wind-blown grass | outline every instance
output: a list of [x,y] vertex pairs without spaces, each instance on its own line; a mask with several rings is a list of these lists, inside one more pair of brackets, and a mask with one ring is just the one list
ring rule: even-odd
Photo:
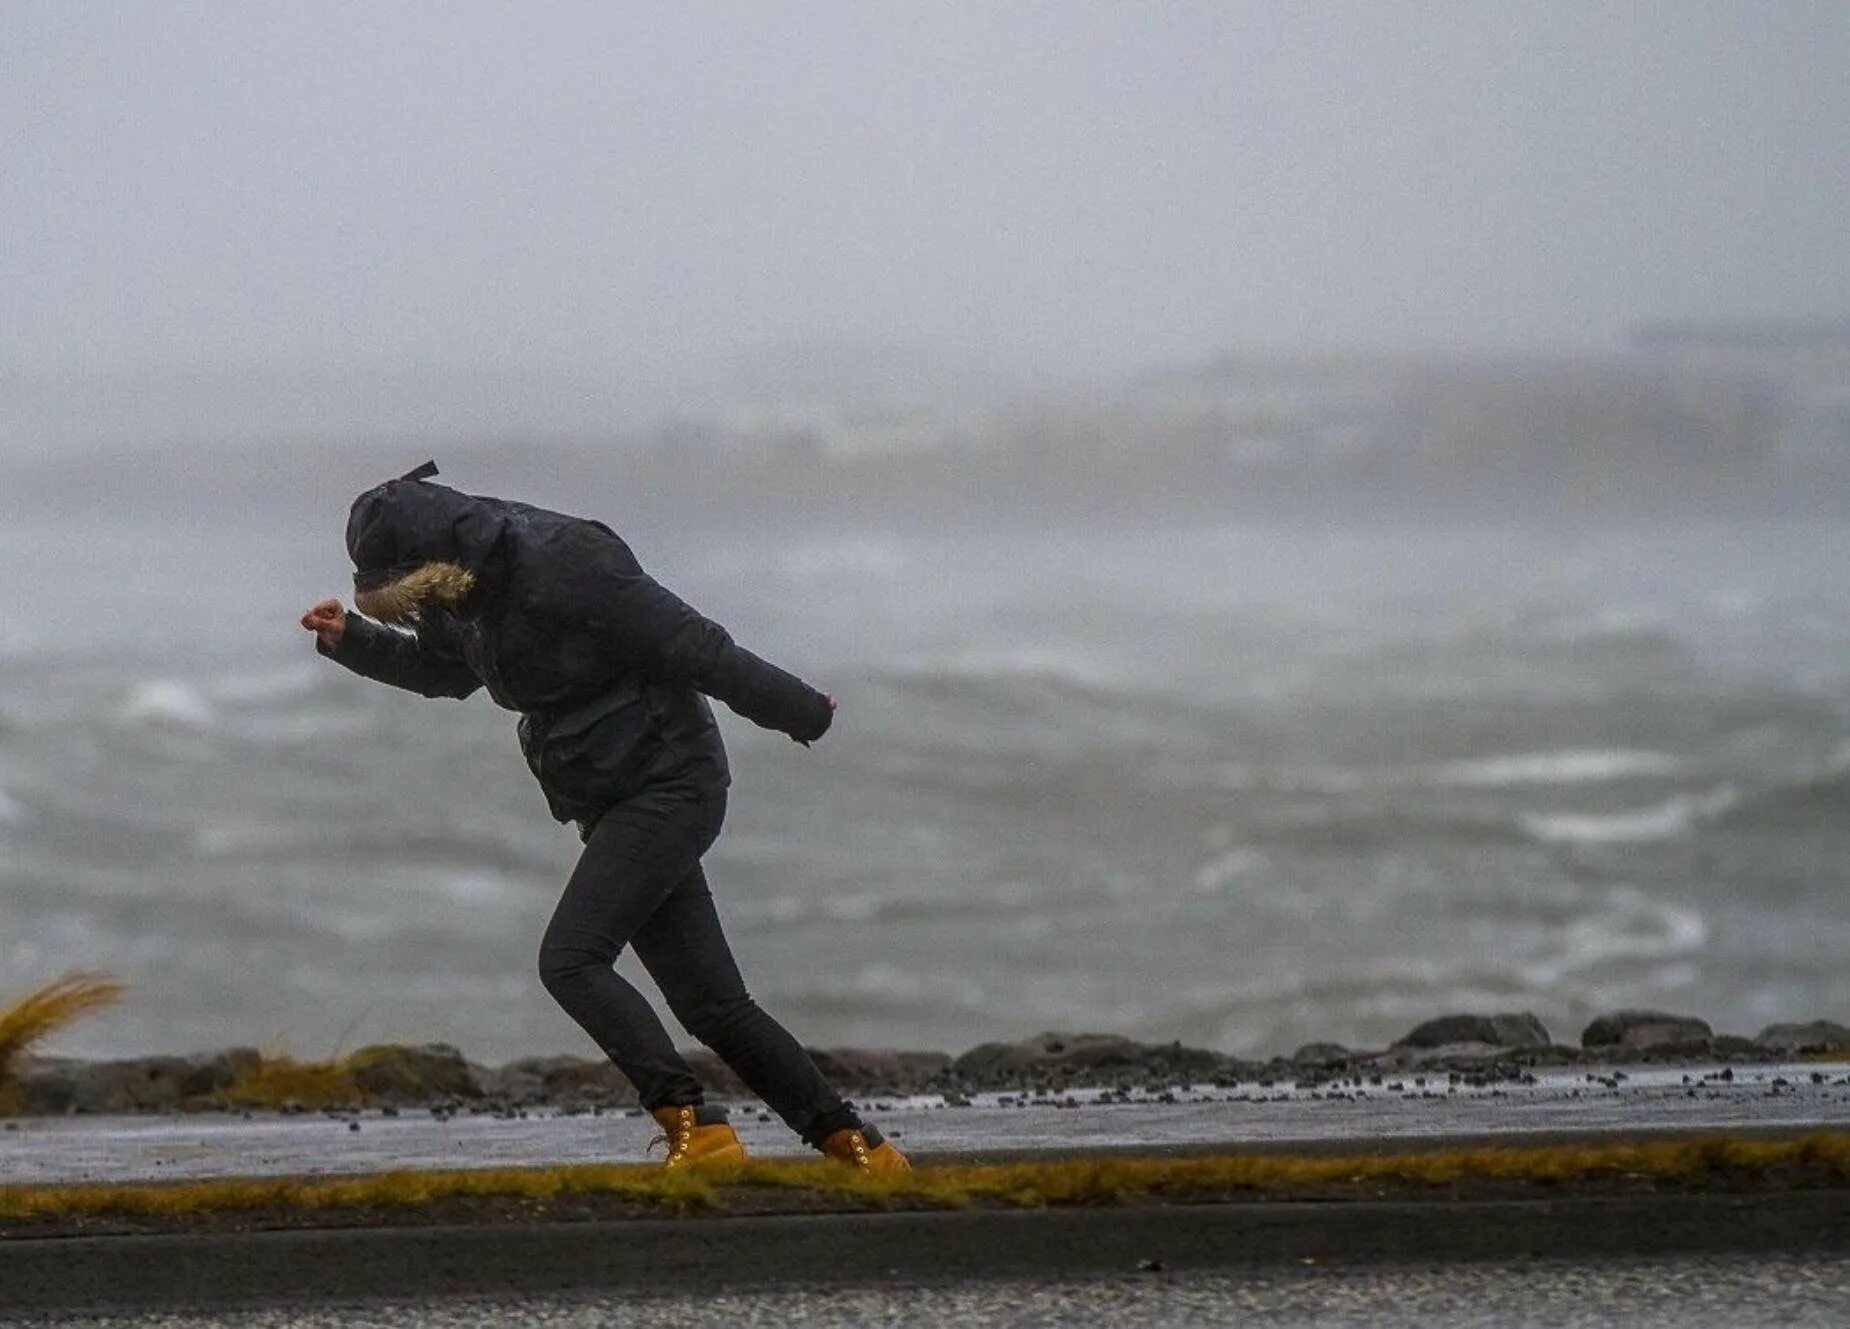
[[21,1058],[45,1037],[117,1002],[125,991],[124,985],[106,976],[83,971],[71,971],[0,1009],[0,1114],[8,1110],[12,1096],[12,1084]]
[[227,1105],[239,1107],[279,1108],[292,1103],[308,1110],[364,1105],[367,1097],[354,1083],[351,1073],[355,1063],[352,1055],[317,1061],[300,1061],[286,1056],[265,1054],[253,1069],[241,1074],[233,1084],[219,1091],[216,1097]]

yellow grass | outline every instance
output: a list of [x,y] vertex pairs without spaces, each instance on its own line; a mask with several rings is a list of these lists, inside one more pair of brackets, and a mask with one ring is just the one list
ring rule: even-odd
[[1201,1201],[1239,1193],[1330,1187],[1366,1194],[1384,1186],[1443,1186],[1476,1180],[1549,1185],[1602,1178],[1753,1180],[1777,1168],[1815,1183],[1850,1184],[1850,1133],[1822,1133],[1799,1139],[1766,1141],[1721,1137],[1639,1144],[1462,1149],[1347,1156],[1230,1155],[1174,1159],[1109,1158],[964,1166],[924,1166],[909,1174],[864,1176],[834,1163],[770,1160],[670,1171],[652,1165],[582,1165],[544,1168],[400,1172],[340,1179],[236,1179],[160,1184],[0,1187],[0,1221],[102,1215],[167,1217],[279,1207],[304,1211],[418,1205],[454,1196],[540,1200],[577,1194],[616,1197],[668,1212],[723,1209],[744,1188],[776,1188],[810,1199],[857,1205],[907,1204],[949,1209],[984,1204],[1023,1207]]
[[0,1008],[0,1114],[8,1109],[11,1083],[19,1058],[47,1036],[118,1001],[125,990],[123,985],[103,975],[72,970],[10,1004]]
[[265,1054],[255,1068],[239,1076],[234,1083],[215,1096],[231,1106],[277,1108],[292,1102],[310,1110],[364,1104],[366,1096],[350,1078],[354,1062],[352,1056],[316,1061],[300,1061],[286,1056]]

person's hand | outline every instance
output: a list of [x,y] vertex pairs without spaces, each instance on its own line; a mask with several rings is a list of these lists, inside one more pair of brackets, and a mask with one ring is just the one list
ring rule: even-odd
[[330,650],[337,648],[342,640],[346,625],[346,611],[338,599],[329,598],[317,603],[303,615],[300,621],[303,628],[316,633],[321,645]]
[[825,694],[825,698],[832,713],[838,709],[838,704],[836,698],[831,694]]

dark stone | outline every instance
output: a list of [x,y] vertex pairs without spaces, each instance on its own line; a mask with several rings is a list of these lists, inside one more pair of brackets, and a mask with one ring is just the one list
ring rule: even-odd
[[825,1078],[836,1088],[845,1092],[872,1092],[910,1093],[920,1091],[953,1063],[950,1055],[941,1052],[843,1048],[810,1048],[808,1052]]
[[262,1063],[261,1053],[256,1048],[240,1047],[188,1058],[192,1069],[182,1077],[179,1088],[184,1099],[205,1098],[230,1088],[241,1079],[255,1072]]
[[988,1081],[1003,1079],[1060,1065],[1069,1065],[1081,1059],[1095,1065],[1103,1061],[1120,1066],[1137,1066],[1141,1045],[1121,1036],[1110,1035],[1044,1033],[1017,1043],[990,1042],[978,1045],[954,1059],[953,1068],[962,1076]]
[[1404,1067],[1448,1069],[1455,1067],[1476,1068],[1496,1065],[1503,1057],[1506,1051],[1502,1046],[1478,1042],[1460,1042],[1428,1046],[1397,1045],[1392,1051],[1394,1064]]
[[484,1092],[468,1062],[455,1047],[443,1043],[417,1046],[381,1045],[363,1048],[353,1054],[348,1063],[351,1081],[363,1093],[380,1101],[402,1104],[416,1104],[438,1099],[480,1099]]
[[1304,1068],[1329,1069],[1348,1065],[1351,1060],[1351,1052],[1345,1046],[1324,1042],[1314,1042],[1302,1045],[1292,1054],[1291,1061],[1294,1067]]
[[1606,1049],[1620,1052],[1657,1053],[1707,1051],[1713,1035],[1711,1027],[1699,1018],[1645,1010],[1622,1010],[1598,1017],[1587,1026],[1581,1037],[1582,1046],[1589,1049]]
[[731,1069],[715,1054],[703,1048],[680,1049],[681,1055],[698,1077],[708,1092],[727,1098],[743,1098],[752,1096],[749,1090]]
[[20,1110],[30,1114],[77,1113],[126,1113],[177,1109],[183,1097],[180,1087],[194,1066],[185,1058],[168,1056],[97,1062],[42,1063],[18,1081],[17,1091]]
[[1754,1042],[1765,1050],[1783,1054],[1809,1054],[1850,1051],[1850,1027],[1828,1020],[1815,1020],[1807,1023],[1781,1023],[1768,1026],[1757,1035]]
[[593,1060],[572,1056],[519,1059],[491,1073],[492,1079],[484,1084],[498,1097],[514,1105],[551,1104],[574,1107],[629,1107],[638,1101],[634,1088],[618,1068],[607,1060]]
[[1457,1044],[1480,1044],[1498,1048],[1522,1048],[1548,1046],[1552,1041],[1545,1027],[1532,1013],[1517,1013],[1448,1015],[1424,1022],[1392,1045],[1393,1047],[1434,1048]]
[[1206,1080],[1236,1071],[1238,1064],[1223,1054],[1176,1043],[1148,1045],[1116,1035],[1046,1032],[1018,1043],[986,1043],[973,1048],[952,1061],[950,1072],[959,1083],[970,1088],[1014,1088],[1041,1085],[1057,1088],[1111,1084],[1128,1073],[1138,1079],[1171,1079]]

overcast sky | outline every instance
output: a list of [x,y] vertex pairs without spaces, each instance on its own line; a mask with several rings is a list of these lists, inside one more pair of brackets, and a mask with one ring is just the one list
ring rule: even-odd
[[105,3],[0,1],[0,369],[16,383],[70,375],[351,374],[415,389],[450,375],[607,388],[609,403],[639,402],[791,347],[862,348],[1055,377],[1107,375],[1247,344],[1515,350],[1614,346],[1639,318],[1842,317],[1850,313],[1850,3],[1542,3],[884,4],[720,5]]

